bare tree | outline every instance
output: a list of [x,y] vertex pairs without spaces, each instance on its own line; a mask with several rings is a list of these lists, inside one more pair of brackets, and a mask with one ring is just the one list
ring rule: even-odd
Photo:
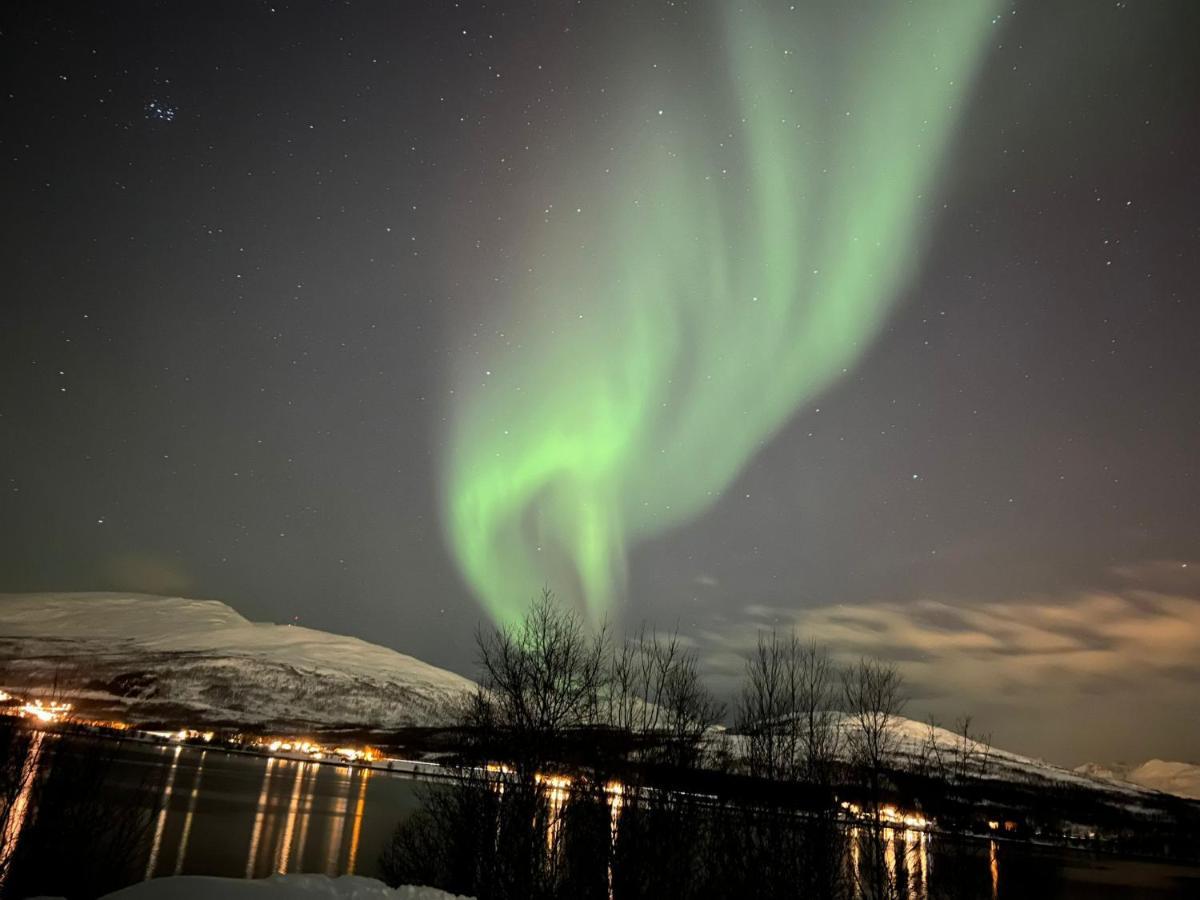
[[839,863],[845,839],[839,829],[833,788],[842,749],[837,671],[826,649],[814,642],[802,642],[794,633],[783,637],[774,631],[760,634],[746,665],[746,675],[739,703],[738,731],[747,737],[749,772],[754,776],[775,781],[802,782],[808,785],[809,812],[800,831],[791,821],[791,816],[770,810],[770,796],[777,796],[783,803],[794,802],[795,792],[776,792],[764,798],[767,815],[758,825],[758,843],[763,853],[761,864],[768,878],[793,885],[805,896],[836,897],[843,876]]
[[794,636],[782,641],[776,631],[758,634],[755,651],[747,660],[745,679],[739,702],[737,728],[748,740],[747,759],[751,775],[772,780],[792,779],[795,771],[795,748],[794,721],[796,690],[792,661],[797,643]]
[[613,650],[609,663],[605,706],[608,724],[626,737],[627,746],[641,748],[641,757],[649,761],[684,767],[694,765],[699,756],[705,736],[723,715],[723,709],[702,682],[695,653],[684,647],[676,631],[662,637],[643,626],[640,631]]
[[11,721],[0,723],[0,749],[4,754],[2,830],[0,837],[0,896],[23,897],[38,894],[73,897],[102,895],[138,880],[142,876],[152,824],[161,808],[166,767],[150,766],[134,784],[112,779],[123,749],[120,742],[61,732],[57,735],[23,727],[24,723]]
[[990,736],[975,732],[971,715],[962,715],[951,729],[942,728],[932,716],[927,724],[925,737],[916,770],[924,779],[921,795],[923,805],[929,814],[936,819],[939,833],[938,877],[930,887],[930,898],[956,898],[968,893],[978,862],[969,837],[977,808],[972,789],[986,776],[991,751]]
[[872,809],[877,813],[884,774],[892,764],[899,745],[898,720],[906,704],[902,677],[894,666],[863,658],[843,673],[843,701],[849,718],[845,738],[850,761],[867,779]]
[[671,635],[661,641],[656,632],[648,631],[644,624],[640,630],[614,649],[610,658],[606,699],[606,718],[609,725],[618,730],[636,736],[643,736],[657,732],[660,727],[666,691],[666,677],[679,651],[677,635]]
[[35,784],[45,733],[24,728],[19,720],[9,715],[0,718],[0,893],[2,893],[14,860],[16,847],[31,811],[32,800],[31,793]]
[[945,729],[932,717],[927,724],[926,734],[919,761],[919,771],[931,781],[927,789],[927,802],[933,805],[944,829],[950,829],[961,823],[954,821],[962,816],[963,811],[970,808],[968,794],[972,785],[986,776],[990,760],[991,736],[974,730],[972,716],[965,714],[957,719],[952,729]]
[[835,766],[842,750],[842,732],[838,726],[836,669],[826,648],[813,641],[800,647],[796,659],[794,681],[796,685],[797,740],[799,760],[803,779],[811,784],[824,787],[832,784]]
[[973,730],[973,717],[967,713],[955,720],[949,741],[940,740],[938,732],[945,731],[935,719],[930,719],[926,741],[927,748],[924,754],[929,758],[931,772],[953,788],[961,788],[973,779],[986,774],[991,752],[990,735]]
[[704,750],[703,743],[708,732],[724,716],[724,706],[718,703],[701,680],[697,657],[693,651],[685,650],[681,652],[672,652],[669,658],[660,655],[660,669],[663,673],[663,729],[666,738],[662,761],[679,769],[695,766]]
[[605,676],[606,628],[590,635],[578,613],[558,605],[552,592],[546,588],[532,604],[525,618],[516,627],[499,627],[476,633],[482,680],[466,711],[466,721],[487,744],[486,751],[498,761],[514,767],[521,776],[532,777],[547,761],[564,762],[565,744],[572,731],[596,724]]
[[751,774],[774,780],[797,780],[819,785],[829,784],[842,745],[835,708],[837,699],[836,671],[827,650],[815,642],[802,643],[794,633],[783,639],[773,631],[759,635],[755,651],[747,661],[745,680],[739,703],[738,730],[749,738],[748,759]]
[[881,803],[885,776],[894,764],[900,741],[899,718],[906,703],[902,677],[894,666],[864,658],[843,672],[842,687],[843,701],[848,719],[845,734],[846,745],[851,764],[865,783],[870,818],[866,828],[854,837],[864,843],[857,874],[860,892],[865,898],[890,899],[898,892],[898,884],[889,875],[886,858],[888,834],[884,828]]

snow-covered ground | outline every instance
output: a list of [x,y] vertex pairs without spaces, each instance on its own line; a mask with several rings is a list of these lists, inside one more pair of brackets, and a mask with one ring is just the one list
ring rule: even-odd
[[1200,801],[1200,764],[1153,759],[1137,766],[1119,764],[1107,765],[1088,763],[1076,768],[1076,772],[1116,784],[1129,784]]
[[[1164,793],[1200,800],[1200,767],[1182,763],[1167,763],[1155,760],[1133,769],[1114,769],[1093,764],[1070,769],[1039,759],[1025,756],[976,741],[971,744],[971,771],[984,779],[1052,788],[1074,788],[1097,791],[1132,808],[1152,799],[1156,793]],[[893,724],[897,737],[896,754],[898,763],[904,767],[916,768],[932,742],[949,760],[956,751],[961,752],[963,737],[948,729],[936,727],[931,730],[929,724],[902,717],[894,717]],[[724,741],[724,750],[735,758],[744,758],[747,752],[744,736],[732,733],[714,734],[711,750],[716,751]],[[851,717],[838,713],[834,725],[845,734],[855,727]],[[987,762],[980,771],[981,760]]]
[[[0,595],[0,686],[47,689],[55,682],[71,698],[130,722],[169,721],[177,725],[241,724],[288,730],[337,727],[380,729],[447,723],[458,700],[475,685],[466,678],[378,645],[303,627],[250,622],[222,602],[142,595],[88,593]],[[996,748],[989,748],[986,778],[1098,790],[1134,804],[1158,791],[1200,800],[1200,766],[1154,760],[1137,767],[1084,766],[1072,770]],[[911,762],[919,758],[930,734],[927,724],[899,717],[900,754]],[[935,729],[934,740],[942,749],[953,749],[960,737],[945,729]],[[728,752],[744,755],[743,738],[724,734]]]
[[260,725],[267,727],[343,727],[387,728],[444,724],[456,701],[474,686],[468,679],[392,650],[362,640],[298,626],[251,622],[220,601],[109,593],[0,595],[0,679],[9,687],[49,689],[53,684],[70,699],[131,722],[169,720],[195,727],[207,723]]
[[230,879],[204,876],[181,876],[152,879],[106,895],[111,900],[222,900],[470,900],[429,887],[402,886],[392,889],[376,880],[358,876],[342,876],[334,879],[324,875],[291,874],[253,880]]
[[1200,800],[1200,765],[1182,762],[1176,762],[1154,759],[1144,763],[1130,771],[1127,778],[1135,784],[1184,797]]
[[[1040,759],[1028,757],[1006,750],[979,744],[973,754],[976,759],[983,758],[982,750],[986,750],[986,777],[997,780],[1018,781],[1036,785],[1040,783],[1100,790],[1134,795],[1147,793],[1146,789],[1136,785],[1091,777],[1086,773],[1055,765]],[[900,739],[899,754],[913,762],[918,759],[929,740],[930,728],[928,724],[900,717],[897,722]],[[961,736],[946,728],[934,728],[933,732],[935,744],[945,752],[953,753],[962,741]]]

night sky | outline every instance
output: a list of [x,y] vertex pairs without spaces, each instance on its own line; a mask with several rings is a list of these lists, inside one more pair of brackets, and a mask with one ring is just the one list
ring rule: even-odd
[[911,716],[971,711],[1001,746],[1066,762],[1200,756],[1200,55],[1200,4],[1168,2],[597,2],[411,3],[6,3],[0,11],[1,120],[0,591],[121,590],[220,598],[247,616],[353,634],[471,675],[477,622],[510,619],[545,582],[596,619],[680,627],[724,692],[759,627],[796,627],[850,658],[864,651],[898,663],[912,686]]

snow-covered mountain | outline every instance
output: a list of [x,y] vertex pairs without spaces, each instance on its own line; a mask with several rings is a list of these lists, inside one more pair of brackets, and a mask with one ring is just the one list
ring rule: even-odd
[[[1090,763],[1071,769],[979,743],[972,754],[976,761],[986,758],[986,777],[995,780],[1059,787],[1088,789],[1112,796],[1122,795],[1129,804],[1152,801],[1155,795],[1165,794],[1200,801],[1200,765],[1152,760],[1135,767],[1107,766]],[[899,742],[898,753],[916,761],[930,742],[930,725],[903,718],[898,720]],[[951,756],[963,746],[961,736],[947,729],[935,728],[933,742]]]
[[127,721],[321,728],[348,727],[384,729],[445,723],[455,702],[474,686],[468,679],[367,641],[297,626],[250,622],[222,602],[171,597],[105,593],[0,595],[0,685],[13,689],[56,690],[96,715],[109,714]]
[[[957,757],[964,760],[963,769],[980,780],[1025,785],[1033,789],[1071,789],[1095,792],[1106,796],[1112,801],[1131,806],[1152,805],[1164,794],[1196,799],[1196,795],[1187,793],[1188,783],[1184,776],[1172,780],[1162,775],[1139,780],[1124,773],[1093,764],[1072,769],[988,745],[978,738],[966,740],[954,731],[897,715],[892,721],[895,739],[895,760],[901,768],[919,771],[935,747],[948,766]],[[726,749],[735,756],[745,757],[747,750],[744,735],[728,734]],[[846,738],[856,727],[853,717],[838,713],[833,725],[843,733],[843,750],[848,742]],[[1183,765],[1159,763],[1162,768]]]
[[[965,745],[963,737],[948,729],[936,727],[931,730],[928,724],[905,718],[898,718],[896,725],[899,739],[897,753],[914,765],[933,743],[948,757],[960,752],[970,760],[968,770],[975,770],[982,764],[984,777],[988,779],[1050,786],[1079,788],[1131,795],[1144,795],[1154,788],[1092,775],[1086,772],[1065,768],[1046,761],[990,746],[978,741],[971,741]],[[964,745],[970,748],[969,754],[963,752]]]
[[1117,784],[1127,784],[1191,799],[1200,800],[1200,764],[1153,759],[1137,766],[1132,766],[1121,764],[1105,765],[1089,763],[1077,767],[1074,771],[1089,777]]
[[[233,725],[285,730],[332,728],[387,729],[448,724],[457,701],[475,686],[466,678],[366,641],[297,626],[250,622],[221,602],[146,595],[84,593],[0,595],[0,686],[15,692],[58,692],[93,716],[174,725]],[[1072,770],[992,747],[987,749],[985,778],[1034,786],[1082,788],[1106,794],[1120,802],[1137,804],[1165,793],[1200,799],[1200,766],[1154,760],[1135,768],[1088,765]],[[927,724],[899,717],[896,723],[902,764],[916,765],[929,744],[931,733]],[[952,755],[962,739],[940,727],[932,732],[933,743]],[[729,734],[729,750],[739,755],[743,738]]]

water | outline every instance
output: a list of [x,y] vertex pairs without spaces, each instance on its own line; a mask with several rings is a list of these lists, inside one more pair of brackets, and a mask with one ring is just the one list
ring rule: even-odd
[[146,856],[145,877],[187,873],[261,878],[272,873],[309,872],[379,876],[378,856],[397,825],[421,804],[416,780],[376,770],[181,747],[131,747],[125,754],[117,775],[132,784],[142,779],[144,766],[166,766],[165,801],[155,816]]
[[[67,784],[23,823],[19,815],[8,818],[0,851],[14,860],[7,885],[0,876],[0,896],[21,895],[41,891],[92,894],[140,879],[180,874],[261,877],[277,872],[379,875],[379,855],[396,827],[420,805],[421,782],[382,771],[252,755],[179,745],[165,746],[137,743],[82,742],[40,733],[26,762],[44,767],[53,787],[55,776]],[[60,843],[73,867],[92,866],[64,881]],[[102,842],[124,827],[126,836],[111,849]]]
[[[156,746],[127,742],[117,747],[105,771],[99,801],[117,808],[132,801],[144,810],[146,818],[126,881],[184,873],[259,878],[275,872],[380,875],[380,855],[398,825],[421,805],[422,783],[407,776],[380,771],[177,746]],[[1044,897],[1053,900],[1105,900],[1109,898],[1145,898],[1151,900],[1200,897],[1200,867],[1116,859],[1010,842],[978,842],[970,856],[972,896],[994,900]],[[939,872],[950,863],[939,858],[937,837],[910,831],[892,832],[887,864],[890,876],[906,900],[930,900]],[[95,753],[95,746],[64,743],[58,755]]]

